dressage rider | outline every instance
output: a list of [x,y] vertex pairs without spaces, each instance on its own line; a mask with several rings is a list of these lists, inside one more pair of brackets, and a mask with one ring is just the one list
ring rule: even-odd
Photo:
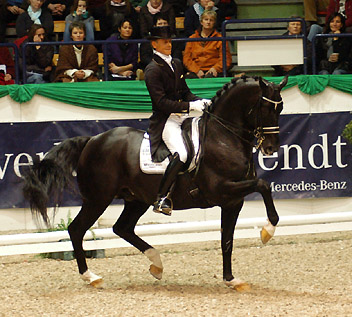
[[206,105],[210,105],[210,100],[199,98],[191,92],[185,81],[182,62],[171,57],[171,50],[172,48],[170,26],[162,26],[160,27],[154,27],[149,38],[154,51],[153,59],[148,65],[145,70],[145,82],[151,98],[153,112],[150,118],[150,122],[148,130],[150,141],[152,158],[154,162],[161,162],[171,153],[169,164],[161,181],[156,202],[155,201],[153,211],[167,215],[171,215],[172,207],[172,201],[168,196],[171,186],[175,181],[178,173],[182,170],[187,159],[187,152],[182,138],[181,129],[182,122],[188,117],[191,110],[202,111]]

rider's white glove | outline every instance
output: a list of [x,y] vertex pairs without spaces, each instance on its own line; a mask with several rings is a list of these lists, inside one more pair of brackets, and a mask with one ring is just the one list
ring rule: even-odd
[[189,104],[189,108],[191,112],[192,110],[202,112],[204,110],[205,106],[204,101],[202,101],[206,99],[202,99],[202,100],[191,101]]
[[210,99],[203,99],[201,100],[205,105],[206,106],[210,106],[212,102],[211,101]]

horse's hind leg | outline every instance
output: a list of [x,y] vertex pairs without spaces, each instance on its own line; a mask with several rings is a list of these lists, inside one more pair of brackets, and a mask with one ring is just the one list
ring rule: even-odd
[[101,277],[96,275],[89,270],[87,264],[85,255],[83,247],[83,238],[88,229],[92,226],[104,211],[107,206],[101,207],[85,202],[82,206],[81,210],[71,224],[69,225],[68,230],[72,243],[78,267],[83,280],[87,282],[91,285],[95,287],[100,287],[103,281]]
[[113,228],[114,233],[118,235],[125,240],[131,244],[147,256],[152,263],[150,266],[150,272],[155,278],[160,279],[162,278],[163,267],[161,261],[159,252],[151,246],[138,236],[134,232],[136,224],[140,218],[146,211],[149,207],[149,205],[138,201],[126,201],[124,209],[119,218],[116,222]]

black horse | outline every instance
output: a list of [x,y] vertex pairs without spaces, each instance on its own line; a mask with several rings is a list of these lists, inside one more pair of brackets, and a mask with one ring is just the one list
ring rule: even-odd
[[[269,222],[261,231],[263,244],[272,237],[279,218],[274,206],[269,185],[266,181],[256,178],[252,155],[255,139],[258,147],[265,155],[270,155],[279,149],[279,115],[283,108],[283,104],[280,92],[287,82],[287,78],[277,85],[260,78],[245,77],[234,79],[223,86],[212,99],[212,106],[203,113],[200,122],[201,158],[197,168],[190,172],[179,176],[172,192],[172,197],[175,210],[221,206],[221,244],[223,259],[223,277],[226,285],[240,290],[249,286],[233,277],[231,263],[234,229],[246,195],[258,191],[263,197]],[[118,127],[92,137],[80,136],[68,139],[51,149],[43,160],[34,164],[24,177],[24,195],[29,202],[33,213],[41,216],[48,223],[47,205],[53,198],[58,199],[65,186],[72,182],[72,172],[77,171],[77,180],[83,203],[81,210],[68,229],[81,277],[91,285],[98,286],[102,283],[102,278],[94,274],[88,269],[82,244],[83,238],[86,232],[104,212],[114,198],[124,199],[124,209],[113,227],[114,233],[127,241],[147,256],[151,262],[150,272],[156,279],[161,279],[163,270],[159,252],[135,234],[134,229],[139,219],[156,199],[161,175],[152,175],[141,172],[139,165],[139,151],[144,132],[128,127]]]

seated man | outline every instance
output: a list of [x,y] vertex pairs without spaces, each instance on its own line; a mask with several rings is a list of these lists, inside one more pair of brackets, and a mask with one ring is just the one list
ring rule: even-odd
[[[292,76],[298,75],[303,73],[303,65],[277,65],[272,67],[275,69],[274,76],[283,76],[287,75]],[[282,35],[293,35],[291,36],[297,35],[301,35],[302,33],[302,25],[300,21],[291,21],[293,22],[288,22],[287,31]],[[296,17],[291,17],[294,18]]]

